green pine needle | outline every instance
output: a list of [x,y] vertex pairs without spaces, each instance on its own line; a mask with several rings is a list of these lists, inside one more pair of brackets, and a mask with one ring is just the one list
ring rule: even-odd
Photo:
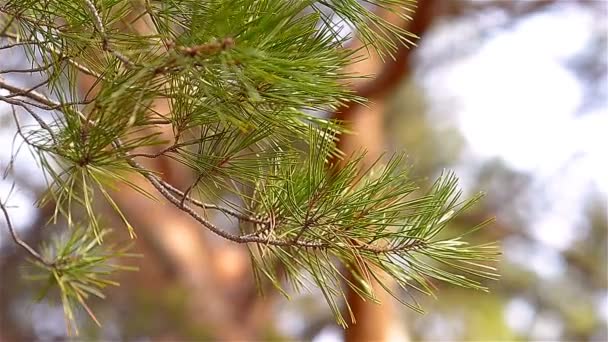
[[[340,325],[349,324],[341,309],[345,294],[344,283],[366,300],[377,301],[371,282],[376,282],[411,309],[421,311],[413,292],[435,295],[435,280],[477,290],[487,290],[486,281],[498,278],[492,265],[499,254],[494,244],[471,244],[465,238],[489,222],[485,222],[466,231],[453,232],[449,224],[479,199],[462,200],[454,173],[444,172],[428,190],[413,181],[404,156],[382,157],[361,173],[363,155],[350,156],[340,169],[328,161],[346,157],[336,147],[337,134],[346,132],[342,125],[319,116],[353,102],[364,102],[345,86],[353,76],[344,71],[358,56],[345,46],[349,38],[342,35],[345,24],[355,30],[367,49],[375,49],[383,59],[394,55],[400,47],[413,45],[414,34],[379,17],[374,10],[385,9],[407,20],[415,7],[414,0],[209,0],[135,1],[113,0],[10,0],[0,5],[0,36],[26,53],[32,69],[18,72],[36,72],[45,78],[46,93],[15,87],[0,76],[0,88],[11,93],[0,100],[11,105],[18,132],[45,172],[49,187],[41,202],[55,205],[54,222],[64,218],[71,232],[67,239],[46,247],[46,259],[36,259],[48,287],[59,287],[69,331],[75,331],[76,307],[82,308],[99,324],[87,301],[91,296],[103,298],[104,287],[117,284],[107,278],[113,272],[124,268],[110,263],[114,257],[131,256],[123,249],[115,249],[103,239],[107,232],[98,218],[97,200],[106,201],[122,220],[132,238],[137,234],[113,197],[115,188],[125,185],[150,198],[167,201],[199,222],[202,228],[249,248],[256,282],[269,281],[287,296],[286,283],[297,291],[308,289],[311,284],[320,290]],[[141,160],[164,157],[173,159],[190,169],[197,179],[183,191],[164,182],[160,175],[142,166]],[[238,235],[213,225],[206,216],[212,209],[239,221]],[[85,74],[94,79],[95,91],[79,94],[79,77]],[[227,193],[238,197],[237,204],[224,199],[222,205],[203,203],[202,198],[225,198]],[[151,30],[143,34],[134,29],[134,20],[144,20]],[[161,100],[169,105],[170,113],[157,113],[154,106]],[[39,118],[34,109],[49,112],[49,123]],[[35,125],[22,125],[21,114],[34,118]],[[136,177],[142,177],[155,192],[141,186]],[[174,132],[169,142],[160,136],[162,131]],[[386,274],[398,285],[396,289],[385,282]],[[76,223],[85,220],[86,229]]]

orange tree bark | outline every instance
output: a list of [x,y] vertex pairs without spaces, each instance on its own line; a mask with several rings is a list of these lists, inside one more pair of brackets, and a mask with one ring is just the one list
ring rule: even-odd
[[[410,70],[410,58],[412,54],[411,48],[401,46],[398,51],[394,60],[383,63],[379,57],[372,54],[362,61],[351,65],[348,71],[360,75],[373,75],[373,77],[353,84],[353,89],[357,95],[367,98],[369,102],[366,106],[355,103],[349,103],[332,114],[332,118],[344,122],[353,134],[341,135],[338,146],[347,156],[362,149],[367,151],[364,163],[371,164],[384,151],[383,115],[387,99],[404,78],[408,77]],[[349,326],[345,332],[345,341],[385,341],[406,337],[392,335],[401,329],[394,329],[395,307],[388,294],[377,284],[373,284],[375,293],[382,304],[365,301],[354,291],[349,289],[347,295],[348,304],[352,310],[356,323]],[[406,22],[394,14],[386,13],[380,14],[394,23],[403,26],[411,32],[421,36],[431,26],[434,10],[437,4],[437,0],[419,0],[413,20]],[[353,44],[355,48],[361,45],[356,39]],[[344,161],[334,161],[339,164]]]

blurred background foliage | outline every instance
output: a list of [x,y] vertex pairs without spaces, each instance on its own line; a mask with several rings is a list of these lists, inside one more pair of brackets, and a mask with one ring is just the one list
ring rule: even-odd
[[[497,222],[477,235],[480,241],[499,240],[503,251],[499,281],[489,282],[490,294],[438,284],[438,298],[416,297],[427,311],[423,316],[401,306],[395,313],[400,339],[416,341],[484,341],[489,340],[608,341],[607,231],[608,161],[606,154],[608,123],[608,2],[601,0],[418,0],[432,4],[431,22],[420,35],[418,46],[407,58],[407,71],[387,97],[382,107],[383,151],[406,151],[416,178],[432,180],[445,168],[455,169],[467,194],[481,190],[487,193],[486,199],[458,221],[453,230],[464,229],[494,215]],[[121,286],[107,290],[107,299],[92,301],[102,328],[83,318],[82,340],[205,340],[217,338],[214,330],[227,328],[189,310],[192,289],[181,282],[180,270],[169,263],[144,233],[135,250],[147,256],[134,262],[141,271],[121,273]],[[252,329],[257,340],[342,340],[342,333],[317,291],[287,300],[270,291],[261,299],[246,290],[251,277],[240,253],[229,250],[213,263],[232,285],[211,289],[201,286],[200,291],[219,291],[214,295],[232,298],[231,304],[241,308],[239,329]],[[20,276],[26,265],[2,228],[0,264],[0,341],[52,340],[65,338],[62,308],[50,298],[34,304],[31,300],[40,289]],[[52,213],[50,208],[27,209],[45,188],[30,158],[15,161],[23,172],[12,174],[0,183],[0,195],[5,196],[14,180],[24,190],[15,195],[24,213],[16,214],[15,222],[33,244],[43,240],[55,229],[37,229]],[[8,165],[14,128],[4,106],[0,118],[1,166]],[[2,66],[23,64],[19,57],[2,50]],[[99,208],[108,222],[119,224],[109,208]],[[215,249],[227,248],[226,243],[207,236]],[[116,229],[116,240],[127,240],[125,233]],[[39,81],[33,77],[21,81],[31,85]],[[364,137],[365,129],[355,133]]]

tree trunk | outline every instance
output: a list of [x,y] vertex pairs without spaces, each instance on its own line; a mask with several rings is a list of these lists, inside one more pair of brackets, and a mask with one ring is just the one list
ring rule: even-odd
[[[347,71],[362,76],[374,76],[370,79],[362,80],[353,84],[353,90],[360,96],[365,97],[370,101],[365,107],[355,103],[351,103],[332,114],[333,118],[344,122],[354,134],[340,136],[338,146],[347,156],[354,152],[363,150],[367,151],[364,163],[368,165],[377,159],[385,149],[383,126],[384,119],[383,115],[387,100],[396,87],[409,75],[409,68],[411,49],[405,46],[399,48],[395,59],[384,64],[377,55],[372,55],[358,63],[351,65]],[[373,282],[373,288],[381,304],[362,300],[356,292],[349,288],[347,295],[348,305],[352,310],[356,323],[349,326],[345,332],[345,341],[350,342],[406,340],[407,336],[404,326],[396,320],[397,315],[394,301],[379,284]],[[420,0],[412,21],[405,21],[393,13],[386,12],[378,14],[389,20],[394,24],[401,26],[420,36],[430,27],[434,7],[437,0]],[[356,39],[353,43],[354,48],[361,47],[361,42]],[[387,280],[386,285],[394,286]]]

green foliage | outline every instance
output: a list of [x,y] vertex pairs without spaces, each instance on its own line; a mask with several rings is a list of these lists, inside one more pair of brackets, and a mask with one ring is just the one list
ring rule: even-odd
[[[346,87],[350,76],[342,70],[356,59],[358,52],[346,49],[333,15],[349,22],[369,47],[378,49],[382,56],[391,55],[413,35],[389,23],[355,0],[311,1],[292,0],[52,1],[4,1],[0,8],[0,35],[14,43],[22,42],[35,70],[44,74],[50,97],[31,89],[20,89],[0,79],[0,87],[12,94],[0,99],[38,119],[31,107],[46,110],[54,115],[50,125],[39,119],[39,127],[19,129],[19,134],[36,154],[49,179],[49,191],[43,201],[56,204],[55,218],[65,216],[69,226],[75,226],[73,215],[83,216],[89,228],[76,230],[65,243],[53,247],[48,259],[36,258],[50,284],[59,285],[68,321],[74,321],[73,305],[80,304],[96,320],[85,301],[89,295],[103,297],[100,289],[113,283],[100,277],[120,267],[110,265],[108,259],[125,254],[123,250],[114,250],[102,239],[106,232],[95,214],[94,199],[103,198],[119,213],[133,237],[136,231],[125,219],[109,190],[123,183],[152,198],[164,198],[217,235],[249,247],[256,278],[266,278],[282,289],[276,265],[281,264],[287,279],[298,290],[309,280],[322,291],[339,322],[345,326],[337,300],[344,295],[345,270],[355,273],[356,281],[347,283],[363,297],[376,300],[370,283],[387,273],[405,292],[414,289],[431,295],[433,278],[467,288],[484,289],[479,278],[496,278],[489,264],[498,252],[490,245],[470,246],[463,236],[444,237],[450,220],[478,199],[460,201],[455,176],[448,171],[427,191],[416,187],[401,156],[378,160],[370,169],[360,174],[362,156],[353,156],[341,169],[327,162],[342,155],[336,148],[336,133],[344,131],[341,124],[311,115],[311,111],[331,111],[350,101],[361,101]],[[143,167],[138,160],[166,156],[187,166],[197,175],[196,180],[185,192],[173,187],[154,172]],[[216,210],[240,220],[240,234],[233,234],[211,223],[201,209]],[[380,0],[366,2],[406,16],[414,1]],[[226,207],[202,202],[196,195],[221,196],[227,192],[237,195],[243,205],[228,203]],[[94,76],[96,90],[79,96],[77,75]],[[152,109],[155,101],[168,101],[171,115],[163,115]],[[149,192],[135,185],[134,177],[143,177],[157,192]],[[160,139],[159,126],[168,127],[175,133],[171,142]],[[150,27],[144,34],[135,27],[143,22]],[[142,153],[143,147],[156,147],[156,153]],[[416,302],[403,301],[407,305],[420,311]],[[401,295],[385,286],[396,298]]]
[[105,229],[96,236],[91,234],[87,228],[77,226],[66,236],[60,236],[42,247],[42,255],[48,262],[44,263],[37,260],[31,260],[38,271],[27,277],[32,280],[46,281],[46,285],[41,292],[39,298],[43,298],[49,289],[56,286],[60,291],[68,332],[79,333],[75,323],[75,310],[77,306],[82,307],[96,324],[101,325],[87,304],[87,300],[92,296],[104,299],[103,289],[108,286],[118,286],[117,282],[108,278],[114,271],[136,271],[138,268],[121,265],[114,263],[115,258],[133,257],[138,255],[127,253],[128,246],[120,247],[99,244],[97,238],[108,234],[109,230]]
[[[346,265],[350,271],[356,273],[359,282],[347,282],[358,294],[374,301],[376,296],[371,290],[371,282],[375,280],[398,299],[399,293],[385,285],[377,270],[381,270],[389,274],[402,290],[414,289],[426,294],[433,294],[432,278],[468,288],[487,290],[480,282],[458,273],[473,275],[478,278],[496,279],[495,270],[484,262],[495,260],[496,248],[491,245],[472,246],[463,240],[464,235],[449,237],[439,237],[452,219],[479,199],[459,201],[460,194],[457,190],[457,180],[452,173],[443,174],[430,189],[422,194],[415,194],[420,190],[412,180],[401,156],[395,156],[382,166],[379,159],[361,178],[357,171],[360,158],[352,158],[344,167],[327,170],[325,158],[331,146],[318,144],[308,152],[306,162],[275,167],[275,176],[258,182],[254,199],[259,204],[255,211],[268,214],[271,224],[254,226],[255,230],[244,232],[264,237],[268,243],[256,244],[252,249],[252,259],[256,272],[269,278],[277,287],[281,288],[276,262],[283,266],[284,274],[296,289],[304,286],[307,277],[322,291],[340,323],[346,325],[346,321],[342,318],[337,300],[343,295],[342,282],[347,281],[345,270],[338,265]],[[422,310],[415,301],[401,301],[406,305],[418,311]],[[482,228],[486,222],[471,230]],[[286,241],[278,244],[272,242]]]

